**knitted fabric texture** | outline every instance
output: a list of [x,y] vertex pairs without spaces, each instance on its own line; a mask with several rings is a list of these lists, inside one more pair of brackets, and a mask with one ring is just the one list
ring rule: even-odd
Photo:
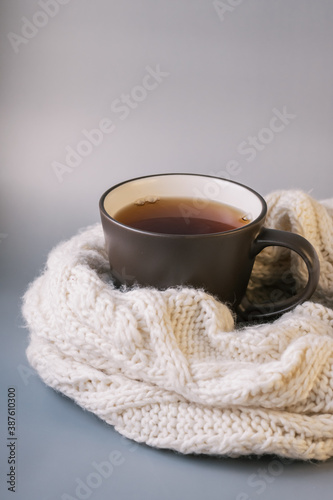
[[[272,453],[292,458],[325,460],[333,455],[333,300],[333,199],[320,203],[301,191],[279,191],[267,196],[268,212],[266,227],[291,230],[305,236],[317,250],[321,265],[320,283],[312,299],[270,323],[236,325],[233,314],[225,305],[203,291],[189,288],[171,288],[164,291],[137,287],[117,289],[111,280],[101,224],[87,228],[68,241],[60,244],[50,252],[45,270],[30,286],[24,297],[23,312],[30,334],[27,357],[46,384],[75,400],[82,407],[93,412],[128,438],[156,447],[173,449],[183,453],[198,453],[234,456]],[[306,279],[306,272],[294,253],[280,248],[268,248],[257,257],[249,289],[249,295],[268,298],[272,287],[272,276],[280,276],[290,267],[296,287],[302,285]]]

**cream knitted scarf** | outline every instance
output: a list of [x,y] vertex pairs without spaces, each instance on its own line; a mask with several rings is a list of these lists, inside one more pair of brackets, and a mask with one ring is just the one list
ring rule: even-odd
[[[24,296],[23,313],[31,335],[27,353],[29,361],[48,385],[72,398],[81,406],[93,412],[127,437],[156,447],[173,449],[183,453],[199,453],[235,456],[272,453],[295,458],[324,460],[333,455],[333,309],[333,199],[320,203],[301,191],[280,191],[266,197],[269,209],[266,226],[298,232],[307,238],[317,250],[321,265],[320,283],[312,299],[271,323],[235,325],[233,314],[227,307],[202,291],[184,288],[161,291],[153,289],[116,289],[110,279],[101,224],[86,229],[68,241],[60,244],[50,253],[44,273],[33,282]],[[271,248],[262,252],[257,259],[248,293],[265,297],[273,289],[272,276],[281,276],[290,264],[295,284],[301,285],[305,278],[305,271],[293,254],[281,248]]]

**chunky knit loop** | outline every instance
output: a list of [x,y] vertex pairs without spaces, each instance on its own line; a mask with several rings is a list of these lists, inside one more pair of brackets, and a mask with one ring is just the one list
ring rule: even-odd
[[[201,453],[233,456],[272,453],[294,458],[325,460],[333,454],[333,199],[320,203],[301,191],[279,191],[268,196],[267,226],[298,232],[310,241],[317,250],[321,265],[320,283],[312,299],[270,323],[236,325],[234,316],[228,307],[203,291],[182,287],[160,291],[150,288],[116,288],[110,278],[101,224],[87,228],[66,242],[60,244],[50,253],[45,270],[30,286],[24,297],[23,314],[30,332],[30,340],[27,352],[28,360],[48,385],[74,399],[79,405],[95,413],[127,437],[156,447],[173,449],[185,453]],[[282,248],[267,248],[257,258],[248,291],[250,298],[268,299],[278,280],[285,274],[296,286],[301,286],[307,278],[301,262],[294,254]]]

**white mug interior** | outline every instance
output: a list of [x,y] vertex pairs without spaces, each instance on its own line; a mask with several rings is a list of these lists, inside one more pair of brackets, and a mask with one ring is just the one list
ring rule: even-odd
[[131,203],[148,201],[155,198],[168,197],[176,197],[187,198],[191,200],[199,206],[210,200],[226,204],[236,208],[243,212],[249,219],[252,222],[262,215],[264,208],[264,202],[263,198],[251,189],[238,183],[233,182],[225,179],[193,174],[163,174],[134,179],[123,183],[111,189],[106,195],[104,199],[104,208],[106,212],[111,218],[115,218],[118,211]]

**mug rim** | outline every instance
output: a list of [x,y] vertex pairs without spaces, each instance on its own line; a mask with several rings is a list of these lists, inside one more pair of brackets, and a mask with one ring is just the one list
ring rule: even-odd
[[[99,203],[99,207],[102,214],[109,220],[119,226],[134,233],[148,235],[154,237],[162,237],[179,239],[198,238],[198,237],[203,238],[213,237],[230,234],[245,230],[252,227],[260,222],[266,216],[267,210],[267,205],[265,199],[255,190],[248,186],[233,180],[211,175],[185,172],[172,172],[168,173],[150,174],[128,179],[118,183],[105,191],[100,198]],[[237,185],[249,191],[257,197],[261,203],[262,207],[259,215],[250,222],[244,226],[225,231],[216,232],[214,233],[192,234],[185,234],[163,233],[148,231],[132,227],[121,222],[120,222],[109,214],[104,207],[104,203],[105,199],[110,192],[125,184],[144,179],[159,177],[165,177],[167,176],[195,176],[204,178],[208,178],[220,180]]]

